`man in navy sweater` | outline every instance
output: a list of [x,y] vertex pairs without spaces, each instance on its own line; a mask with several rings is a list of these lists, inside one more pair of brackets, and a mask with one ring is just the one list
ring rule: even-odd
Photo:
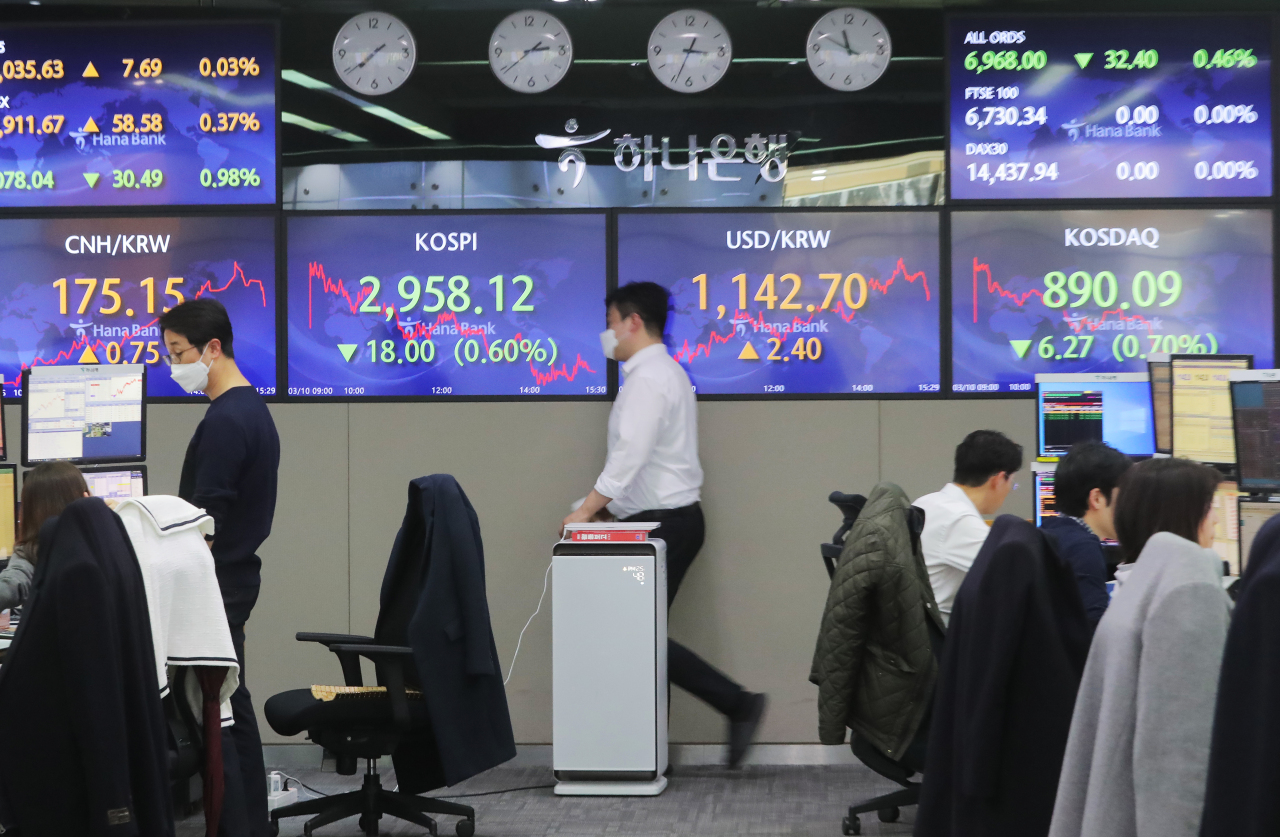
[[1113,515],[1121,478],[1132,464],[1128,457],[1102,442],[1085,442],[1074,445],[1055,470],[1054,491],[1057,515],[1044,518],[1041,528],[1055,539],[1060,554],[1074,573],[1091,627],[1095,629],[1109,603],[1106,581],[1107,569],[1100,539],[1116,539]]
[[277,431],[265,402],[235,364],[231,322],[224,307],[214,299],[198,298],[178,305],[159,317],[173,378],[187,392],[203,392],[212,401],[185,454],[178,495],[209,513],[215,521],[215,534],[210,546],[240,669],[240,684],[231,699],[234,724],[223,732],[224,798],[220,834],[266,837],[269,827],[265,770],[257,722],[246,683],[243,630],[259,593],[261,561],[255,553],[270,533],[275,509],[280,448]]

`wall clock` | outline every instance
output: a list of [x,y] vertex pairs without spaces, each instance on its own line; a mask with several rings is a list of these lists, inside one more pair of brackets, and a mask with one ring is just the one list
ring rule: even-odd
[[864,89],[878,79],[888,67],[892,51],[888,30],[878,18],[865,10],[854,8],[842,8],[822,16],[811,30],[806,44],[806,56],[810,69],[822,83],[836,90],[853,91]]
[[668,88],[683,93],[697,93],[707,90],[723,78],[732,61],[732,44],[727,29],[713,16],[700,10],[686,9],[669,14],[660,21],[650,35],[648,47],[648,63],[655,77]]
[[573,46],[568,30],[555,16],[541,11],[526,10],[514,13],[502,20],[494,30],[489,43],[489,60],[491,68],[499,80],[511,89],[524,93],[539,93],[554,87],[567,73],[573,61]]
[[344,83],[353,90],[370,95],[381,95],[397,89],[409,78],[416,63],[416,46],[412,33],[402,21],[391,15],[379,12],[369,12],[350,18],[339,31],[334,41],[332,57],[335,70]]

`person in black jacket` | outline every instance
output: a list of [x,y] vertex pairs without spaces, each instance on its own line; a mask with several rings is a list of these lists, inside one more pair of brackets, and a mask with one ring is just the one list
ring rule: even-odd
[[168,747],[162,707],[156,685],[156,668],[144,579],[122,523],[98,497],[76,500],[41,527],[36,577],[16,636],[0,672],[0,739],[5,757],[0,759],[0,832],[16,828],[25,837],[45,835],[171,837],[174,827],[168,772]]
[[948,629],[935,702],[915,837],[1042,837],[1048,832],[1077,689],[1089,649],[1090,630],[1072,572],[1056,553],[1047,536],[1025,520],[1007,514],[997,518],[973,566],[959,590]]
[[255,553],[270,533],[275,509],[280,448],[279,437],[266,403],[235,364],[232,326],[224,306],[213,299],[199,298],[181,303],[159,317],[173,378],[188,392],[203,392],[212,400],[187,449],[180,478],[179,496],[205,511],[215,520],[215,534],[210,546],[239,665],[240,682],[231,699],[234,724],[223,732],[222,743],[225,789],[221,826],[224,835],[266,837],[269,829],[265,767],[255,712],[247,686],[244,652],[244,628],[259,594],[261,561]]
[[1044,518],[1041,528],[1053,537],[1059,552],[1074,574],[1091,628],[1095,628],[1109,604],[1109,595],[1106,588],[1107,570],[1101,539],[1115,540],[1114,511],[1119,492],[1120,479],[1133,463],[1127,456],[1102,442],[1091,441],[1074,445],[1055,470],[1054,493],[1057,515]]
[[1272,837],[1280,833],[1280,730],[1277,719],[1280,702],[1280,517],[1274,517],[1263,526],[1255,537],[1239,589],[1228,636],[1220,675],[1200,837]]
[[477,514],[454,477],[439,474],[415,479],[409,485],[407,510],[384,576],[375,636],[381,643],[410,645],[416,669],[406,673],[406,685],[422,690],[431,720],[431,731],[405,737],[392,755],[400,790],[414,794],[457,783],[515,757],[516,751],[501,669],[492,632],[486,592],[483,548]]

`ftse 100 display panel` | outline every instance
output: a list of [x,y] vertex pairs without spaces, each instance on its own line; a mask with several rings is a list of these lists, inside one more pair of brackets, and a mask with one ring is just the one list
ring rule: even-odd
[[1121,210],[958,212],[951,215],[953,392],[1031,392],[1036,373],[1147,372],[1147,357],[1155,353],[1251,354],[1258,368],[1273,364],[1273,223],[1271,210],[1237,209]]
[[1272,194],[1271,20],[1266,17],[1210,16],[983,16],[952,17],[948,31],[950,98],[950,194],[953,199],[1015,199],[1268,196]]
[[429,214],[292,216],[288,220],[288,260],[289,395],[332,397],[445,397],[604,396],[607,392],[606,364],[597,334],[604,328],[606,283],[606,217],[603,213]]
[[0,348],[0,370],[6,399],[20,396],[22,368],[71,364],[144,364],[150,367],[146,394],[150,397],[190,397],[172,379],[160,356],[167,353],[158,321],[159,315],[185,299],[213,297],[227,308],[233,327],[235,361],[252,384],[264,395],[276,394],[275,218],[269,216],[185,217],[4,219],[0,227],[0,320],[4,325]]
[[0,207],[19,207],[268,204],[276,202],[276,29],[272,23],[202,23],[0,26]]
[[939,220],[936,212],[621,213],[618,217],[618,284],[648,280],[660,283],[672,292],[674,312],[667,328],[673,357],[685,367],[698,393],[718,395],[901,393],[937,392],[940,388]]

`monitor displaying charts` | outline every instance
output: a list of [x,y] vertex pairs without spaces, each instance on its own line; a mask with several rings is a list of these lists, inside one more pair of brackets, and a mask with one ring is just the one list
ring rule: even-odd
[[147,493],[147,470],[145,464],[125,467],[107,466],[82,467],[81,469],[92,496],[105,499],[120,500],[144,497]]
[[1222,481],[1213,495],[1212,507],[1216,513],[1216,523],[1212,548],[1228,565],[1230,575],[1239,575],[1241,571],[1240,554],[1239,500],[1241,496],[1237,483],[1230,481]]
[[1250,492],[1280,492],[1280,370],[1233,370],[1228,374],[1231,398],[1239,479],[1242,490]]
[[0,560],[11,557],[16,541],[16,508],[17,504],[16,481],[16,465],[0,465]]
[[1248,355],[1172,355],[1171,360],[1172,386],[1172,433],[1173,455],[1211,464],[1235,464],[1236,458],[1228,374],[1233,370],[1252,368],[1252,357]]
[[1151,456],[1156,450],[1151,414],[1150,387],[1147,375],[1142,373],[1048,374],[1037,374],[1037,419],[1039,434],[1038,455],[1044,457],[1063,457],[1074,444],[1087,441],[1103,441],[1129,456]]
[[141,461],[145,458],[145,406],[143,395],[147,368],[142,364],[41,366],[24,372],[23,432],[24,436],[23,464],[32,465],[45,461],[60,460],[84,463]]
[[1038,527],[1043,524],[1045,518],[1057,515],[1056,504],[1054,492],[1054,483],[1056,475],[1054,471],[1033,471],[1035,486],[1035,522]]
[[1280,502],[1273,502],[1240,498],[1238,506],[1239,568],[1241,575],[1245,570],[1255,537],[1264,524],[1273,517],[1280,513]]

